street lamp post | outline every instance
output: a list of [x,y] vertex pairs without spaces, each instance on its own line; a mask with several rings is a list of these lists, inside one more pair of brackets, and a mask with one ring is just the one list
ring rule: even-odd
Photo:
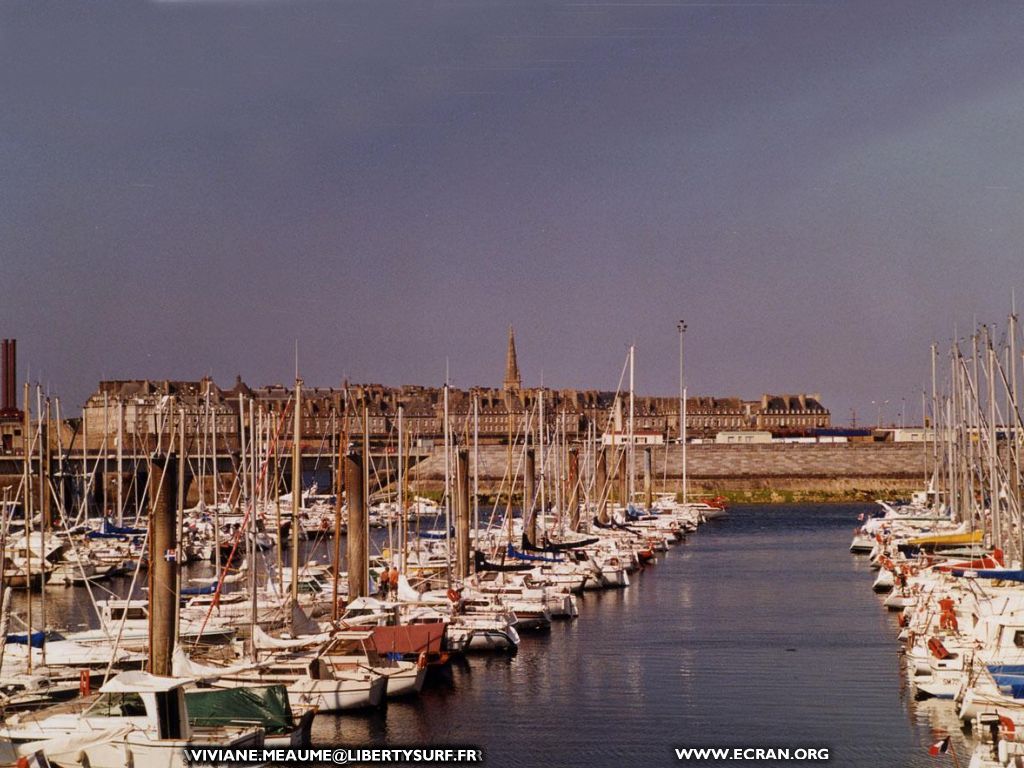
[[687,502],[688,498],[687,477],[687,454],[686,431],[686,390],[684,374],[684,337],[687,327],[686,323],[680,319],[677,324],[677,329],[679,333],[679,367],[680,374],[679,434],[682,447],[682,488],[683,504]]

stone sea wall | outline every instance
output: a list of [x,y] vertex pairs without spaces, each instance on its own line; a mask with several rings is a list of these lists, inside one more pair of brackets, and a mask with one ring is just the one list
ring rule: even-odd
[[[902,443],[863,443],[820,444],[719,445],[689,445],[687,451],[688,478],[692,495],[722,495],[735,501],[834,501],[908,495],[923,486],[930,458],[922,444]],[[651,447],[653,484],[655,491],[679,491],[681,482],[682,447],[674,445]],[[508,454],[505,446],[480,447],[480,489],[483,494],[496,494],[505,474]],[[411,477],[420,491],[436,491],[442,487],[444,472],[443,452],[438,451],[414,468]],[[644,450],[638,447],[636,458],[637,488],[642,488],[644,472]],[[513,464],[521,466],[521,448],[513,454]]]

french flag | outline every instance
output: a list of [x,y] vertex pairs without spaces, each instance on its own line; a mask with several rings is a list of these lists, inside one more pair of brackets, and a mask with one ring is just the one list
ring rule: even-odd
[[950,738],[949,736],[931,745],[928,750],[930,756],[935,757],[947,753],[950,745]]

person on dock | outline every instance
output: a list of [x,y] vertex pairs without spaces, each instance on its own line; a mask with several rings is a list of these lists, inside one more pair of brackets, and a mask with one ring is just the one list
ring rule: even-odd
[[392,566],[387,575],[387,593],[390,595],[391,599],[397,599],[398,594],[399,576],[399,572],[396,566]]

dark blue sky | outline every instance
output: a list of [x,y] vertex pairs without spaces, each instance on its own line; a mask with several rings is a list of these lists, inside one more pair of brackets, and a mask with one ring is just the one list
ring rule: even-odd
[[930,0],[870,2],[714,2],[236,1],[0,0],[0,333],[20,340],[20,366],[78,405],[101,377],[188,378],[210,373],[228,385],[237,371],[253,384],[290,380],[296,337],[307,383],[329,386],[342,380],[441,384],[447,356],[456,386],[500,383],[507,325],[515,324],[526,384],[614,388],[629,341],[636,341],[638,389],[671,395],[678,387],[677,319],[688,321],[687,366],[691,392],[754,397],[765,391],[820,391],[838,422],[878,417],[870,401],[888,399],[887,421],[906,397],[917,417],[931,341],[948,342],[954,326],[1002,320],[1024,263],[1024,4]]

